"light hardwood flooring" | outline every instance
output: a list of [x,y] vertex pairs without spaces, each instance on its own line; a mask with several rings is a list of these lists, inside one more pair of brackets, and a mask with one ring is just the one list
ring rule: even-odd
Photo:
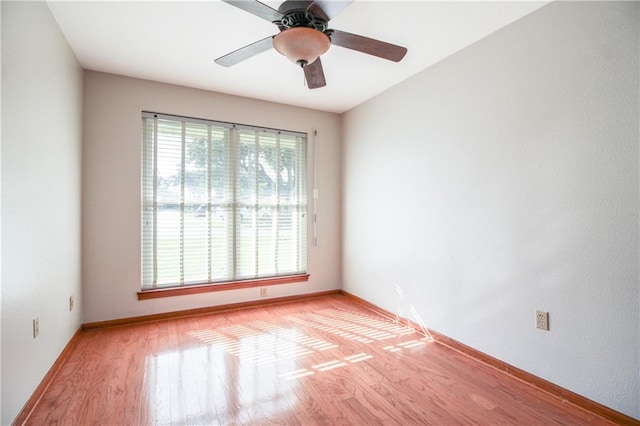
[[28,424],[102,425],[205,424],[397,425],[510,424],[516,425],[585,424],[610,424],[605,420],[472,359],[371,311],[340,294],[311,300],[84,332],[28,420]]

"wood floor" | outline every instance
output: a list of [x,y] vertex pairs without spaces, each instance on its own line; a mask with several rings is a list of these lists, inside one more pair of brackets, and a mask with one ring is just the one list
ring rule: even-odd
[[291,424],[314,425],[512,424],[517,425],[582,424],[610,424],[604,420],[426,338],[339,295],[307,301],[85,332],[81,334],[77,344],[29,418],[27,424],[104,425],[194,424]]

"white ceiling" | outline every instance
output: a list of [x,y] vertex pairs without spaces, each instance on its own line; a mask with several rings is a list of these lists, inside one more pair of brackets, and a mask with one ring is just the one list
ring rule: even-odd
[[[303,71],[272,49],[228,69],[214,63],[214,59],[248,44],[279,32],[275,25],[221,1],[174,2],[162,1],[49,1],[48,5],[83,68],[299,106],[340,113],[346,111],[448,56],[544,5],[546,1],[531,2],[517,1],[484,2],[430,1],[356,1],[330,21],[330,27],[408,47],[408,54],[399,64],[335,46],[322,57],[327,86],[312,90],[305,88]],[[268,5],[277,9],[280,2],[266,1]]]

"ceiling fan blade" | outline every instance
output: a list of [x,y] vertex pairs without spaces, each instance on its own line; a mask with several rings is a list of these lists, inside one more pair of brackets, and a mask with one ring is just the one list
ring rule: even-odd
[[374,39],[337,30],[332,30],[331,39],[332,45],[336,45],[365,53],[396,62],[400,62],[407,52],[406,48]]
[[353,0],[315,0],[306,10],[310,12],[315,16],[321,18],[328,21],[338,15],[339,13],[353,2]]
[[273,35],[243,47],[225,55],[215,59],[216,63],[225,67],[229,67],[252,57],[258,54],[268,50],[273,47]]
[[312,89],[318,88],[326,86],[326,83],[322,65],[320,58],[318,57],[314,62],[303,67],[304,72],[308,87]]
[[262,18],[271,22],[279,20],[283,17],[283,14],[267,5],[260,2],[256,0],[223,0],[224,2],[234,6],[254,15]]

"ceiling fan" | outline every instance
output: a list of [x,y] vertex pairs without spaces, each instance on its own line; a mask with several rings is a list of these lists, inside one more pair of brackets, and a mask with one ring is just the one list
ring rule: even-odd
[[280,29],[279,33],[255,42],[215,59],[216,64],[228,67],[250,58],[273,47],[303,69],[308,87],[312,89],[323,87],[326,83],[320,56],[326,52],[332,44],[396,62],[398,62],[405,56],[407,48],[343,31],[328,28],[328,22],[350,4],[354,0],[319,0],[311,1],[289,0],[283,2],[277,10],[256,0],[222,0],[227,3],[273,23]]

